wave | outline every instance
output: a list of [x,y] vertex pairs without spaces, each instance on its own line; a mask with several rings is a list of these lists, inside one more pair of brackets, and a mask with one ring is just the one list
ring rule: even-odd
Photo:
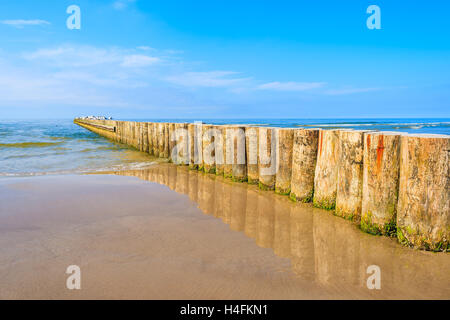
[[4,157],[3,160],[14,159],[19,159],[36,158],[40,158],[50,156],[64,155],[67,153],[63,152],[55,152],[53,153],[48,153],[34,154],[30,154],[12,155]]
[[300,124],[296,124],[295,127],[309,127],[330,128],[355,127],[380,127],[402,129],[420,129],[426,127],[450,127],[450,122],[409,122],[411,123],[405,122],[396,123],[398,122],[374,123],[350,123],[332,123]]
[[63,142],[22,142],[20,143],[0,143],[0,148],[31,148],[44,147],[48,147],[58,145],[62,143]]
[[119,151],[126,148],[116,145],[112,145],[110,146],[101,146],[93,148],[86,148],[79,151],[76,152],[83,153],[99,151]]
[[157,161],[153,161],[149,162],[135,162],[123,164],[119,164],[98,168],[80,168],[69,170],[46,171],[26,172],[0,172],[0,177],[25,177],[38,176],[57,175],[80,174],[99,174],[103,173],[106,174],[111,172],[122,171],[135,170],[146,169],[158,163]]

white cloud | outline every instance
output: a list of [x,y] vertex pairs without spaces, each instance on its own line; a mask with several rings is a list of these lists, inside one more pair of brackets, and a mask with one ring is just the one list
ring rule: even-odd
[[145,82],[137,80],[131,79],[129,75],[125,74],[110,73],[108,74],[99,74],[94,72],[84,71],[61,71],[49,75],[49,78],[62,81],[67,81],[67,83],[85,83],[100,87],[121,88],[138,88],[148,86]]
[[151,56],[140,54],[134,54],[132,50],[127,50],[116,48],[99,48],[91,46],[66,46],[68,45],[47,49],[40,49],[33,52],[24,54],[23,57],[28,60],[33,61],[45,62],[52,66],[63,67],[71,67],[76,68],[98,66],[108,64],[112,64],[119,65],[123,67],[144,67],[156,64],[162,60],[158,57]]
[[238,74],[237,72],[227,71],[210,71],[208,72],[188,72],[177,75],[170,76],[165,78],[169,82],[180,85],[190,87],[228,87],[245,82],[250,78],[237,78],[231,77]]
[[[152,81],[157,77],[157,73],[141,72],[137,69],[127,68],[120,68],[124,66],[143,67],[157,62],[160,58],[135,54],[137,49],[113,48],[104,48],[91,46],[69,45],[64,45],[53,48],[43,48],[16,56],[6,56],[0,51],[0,68],[3,72],[0,76],[0,105],[23,104],[27,105],[31,102],[52,105],[57,104],[68,105],[118,106],[136,105],[135,101],[144,99],[138,92],[145,91],[144,87],[151,86]],[[130,94],[137,99],[130,99]],[[2,55],[8,58],[2,60]]]
[[303,91],[320,88],[324,86],[327,83],[321,82],[269,82],[271,83],[266,83],[258,86],[257,88],[261,90],[286,91]]
[[[292,100],[288,93],[308,91],[323,95],[339,95],[379,90],[378,88],[331,87],[324,82],[276,82],[263,83],[237,72],[220,70],[197,72],[198,63],[192,63],[184,60],[183,56],[171,55],[168,50],[159,50],[144,46],[131,48],[115,47],[99,47],[86,45],[64,44],[59,46],[39,49],[22,54],[8,53],[0,49],[0,106],[17,105],[27,106],[36,104],[45,105],[121,106],[125,107],[148,106],[149,101],[156,106],[170,106],[170,108],[183,108],[187,107],[213,105],[226,108],[226,103],[236,103],[242,106],[255,100],[262,101],[268,97],[260,89],[270,93],[271,99]],[[192,90],[182,89],[178,86],[196,89]]]
[[165,52],[165,53],[173,55],[183,54],[185,52],[181,50],[168,49],[163,51]]
[[46,49],[40,49],[31,53],[24,54],[23,57],[28,60],[37,60],[49,62],[52,66],[67,67],[77,67],[90,66],[108,63],[115,63],[122,62],[123,60],[124,53],[116,49],[106,49],[89,46],[59,46],[61,47]]
[[332,89],[325,91],[325,94],[330,95],[342,95],[360,93],[369,92],[381,90],[380,88],[343,88],[339,89]]
[[22,28],[25,26],[29,26],[34,25],[32,26],[39,25],[50,25],[51,23],[45,20],[36,19],[32,20],[28,20],[18,19],[16,20],[4,20],[0,21],[0,23],[7,25],[13,26],[17,28]]
[[139,46],[135,48],[137,48],[137,49],[145,51],[152,51],[157,50],[149,46]]
[[144,67],[152,65],[161,61],[161,59],[160,58],[143,55],[135,54],[131,55],[125,56],[121,65],[121,66],[126,67]]
[[100,106],[115,107],[120,107],[127,106],[127,102],[116,96],[112,96],[110,92],[95,90],[76,81],[64,81],[47,75],[37,74],[28,71],[15,68],[8,68],[8,73],[4,75],[0,75],[0,106],[10,106],[15,105],[34,106],[41,105],[45,106],[52,105]]
[[122,10],[126,8],[130,3],[134,3],[136,1],[134,0],[116,0],[118,1],[114,1],[112,5],[115,10]]

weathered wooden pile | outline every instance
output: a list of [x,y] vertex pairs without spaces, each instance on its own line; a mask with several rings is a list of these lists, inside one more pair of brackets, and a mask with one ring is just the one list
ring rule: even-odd
[[397,237],[402,244],[427,250],[440,251],[450,251],[450,135],[412,135],[395,132],[277,128],[246,125],[216,125],[197,123],[173,123],[75,119],[75,123],[112,140],[126,144],[157,157],[168,158],[171,162],[216,175],[222,175],[235,181],[256,184],[262,189],[290,196],[292,200],[312,203],[317,207],[332,210],[334,214],[356,222],[364,232]]

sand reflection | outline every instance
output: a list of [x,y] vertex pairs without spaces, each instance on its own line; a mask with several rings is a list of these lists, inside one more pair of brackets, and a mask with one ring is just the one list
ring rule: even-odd
[[311,281],[323,286],[334,288],[342,293],[342,298],[358,291],[367,296],[366,280],[368,276],[366,272],[367,267],[374,264],[380,266],[382,273],[382,290],[375,290],[371,293],[374,298],[407,298],[414,292],[413,296],[450,298],[450,256],[445,253],[434,253],[414,250],[400,246],[395,240],[383,237],[372,236],[362,232],[354,225],[325,211],[303,204],[293,203],[285,197],[269,192],[260,191],[254,186],[231,182],[221,177],[190,170],[188,167],[169,164],[161,164],[149,169],[136,171],[114,172],[114,174],[131,176],[165,185],[176,192],[187,195],[206,214],[220,219],[234,231],[240,232],[253,239],[257,246],[273,249],[274,255],[290,259],[290,271],[299,279]]

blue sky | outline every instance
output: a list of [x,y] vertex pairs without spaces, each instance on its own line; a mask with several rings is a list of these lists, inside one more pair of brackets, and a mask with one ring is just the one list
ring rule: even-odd
[[[357,0],[335,1],[202,1],[171,1],[115,0],[93,1],[18,1],[0,2],[0,118],[69,118],[79,115],[102,114],[120,118],[352,118],[379,117],[450,117],[450,1],[371,1]],[[81,8],[81,30],[69,30],[66,26],[66,8],[73,3]],[[366,8],[373,3],[381,8],[381,30],[368,30]]]

